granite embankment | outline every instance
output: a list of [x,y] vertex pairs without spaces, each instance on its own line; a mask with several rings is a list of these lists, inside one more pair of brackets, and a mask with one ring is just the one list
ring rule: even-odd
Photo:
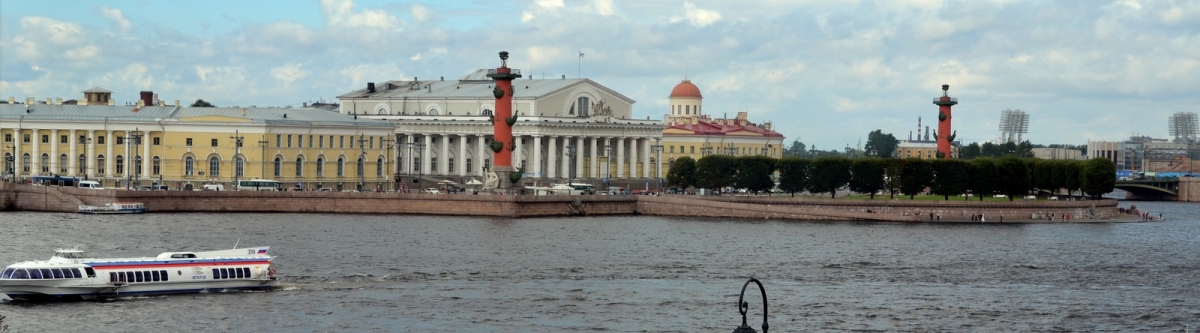
[[983,214],[989,222],[998,222],[1002,215],[1006,222],[1039,222],[1038,216],[1071,216],[1073,222],[1107,222],[1119,217],[1116,200],[1070,201],[1031,201],[995,202],[955,201],[863,200],[767,197],[655,196],[537,196],[406,194],[402,193],[306,192],[166,191],[91,190],[67,187],[0,184],[0,206],[5,210],[75,212],[80,205],[101,205],[112,202],[143,202],[149,212],[249,212],[401,214],[492,216],[514,218],[583,215],[628,215],[632,214],[749,219],[785,219],[792,220],[929,222],[931,212],[934,222],[969,222],[971,215]]

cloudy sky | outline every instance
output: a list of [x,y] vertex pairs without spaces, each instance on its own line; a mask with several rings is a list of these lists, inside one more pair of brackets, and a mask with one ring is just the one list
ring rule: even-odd
[[686,76],[703,90],[706,113],[718,116],[749,110],[753,122],[771,121],[791,141],[797,139],[823,150],[856,146],[870,130],[881,129],[905,140],[920,116],[931,126],[938,110],[931,102],[944,82],[961,103],[953,109],[959,139],[968,142],[996,139],[1001,109],[1022,109],[1031,115],[1028,137],[1032,142],[1083,144],[1090,140],[1119,140],[1134,134],[1167,137],[1167,116],[1177,112],[1200,112],[1200,1],[1117,0],[1113,1],[759,0],[622,1],[618,0],[483,0],[404,2],[377,0],[249,1],[107,1],[2,1],[0,9],[0,96],[79,99],[85,89],[96,85],[113,91],[118,104],[135,100],[139,90],[153,90],[164,100],[192,101],[201,98],[219,105],[293,106],[342,94],[371,82],[413,78],[456,78],[476,69],[497,67],[496,51],[511,51],[510,65],[538,78],[583,75],[635,99],[634,117],[659,119],[666,113],[669,91]]

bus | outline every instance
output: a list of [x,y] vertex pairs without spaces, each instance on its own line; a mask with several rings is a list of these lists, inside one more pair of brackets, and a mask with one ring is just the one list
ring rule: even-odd
[[65,186],[74,187],[78,184],[80,180],[74,177],[50,176],[38,176],[32,178],[32,184],[42,185],[47,186]]
[[281,191],[280,183],[274,180],[256,179],[252,179],[250,180],[240,180],[236,186],[236,190],[243,191]]

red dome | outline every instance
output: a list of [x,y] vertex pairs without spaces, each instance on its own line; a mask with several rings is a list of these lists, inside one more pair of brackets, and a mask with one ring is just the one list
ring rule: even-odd
[[698,87],[690,82],[690,80],[685,79],[674,87],[669,97],[673,98],[677,97],[692,98],[702,98],[701,92]]

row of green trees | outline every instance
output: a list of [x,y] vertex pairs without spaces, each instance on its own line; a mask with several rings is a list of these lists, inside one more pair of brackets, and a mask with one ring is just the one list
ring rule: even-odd
[[779,159],[763,156],[742,156],[710,155],[697,160],[687,157],[678,158],[667,173],[667,185],[679,188],[693,187],[710,189],[739,188],[760,192],[769,190],[776,186],[771,177],[778,172],[778,189],[793,195],[799,192],[828,193],[835,198],[837,190],[845,186],[855,192],[868,194],[873,198],[876,193],[887,191],[893,199],[897,192],[912,198],[928,189],[931,193],[944,196],[947,201],[950,197],[971,192],[980,198],[995,194],[1005,194],[1010,199],[1024,195],[1035,189],[1055,193],[1064,188],[1070,193],[1080,191],[1094,197],[1111,192],[1115,185],[1115,166],[1111,160],[1097,158],[1086,161],[1022,159],[1010,156],[1001,158],[949,159],[928,160],[911,158],[903,159],[824,157],[813,159],[790,157]]

